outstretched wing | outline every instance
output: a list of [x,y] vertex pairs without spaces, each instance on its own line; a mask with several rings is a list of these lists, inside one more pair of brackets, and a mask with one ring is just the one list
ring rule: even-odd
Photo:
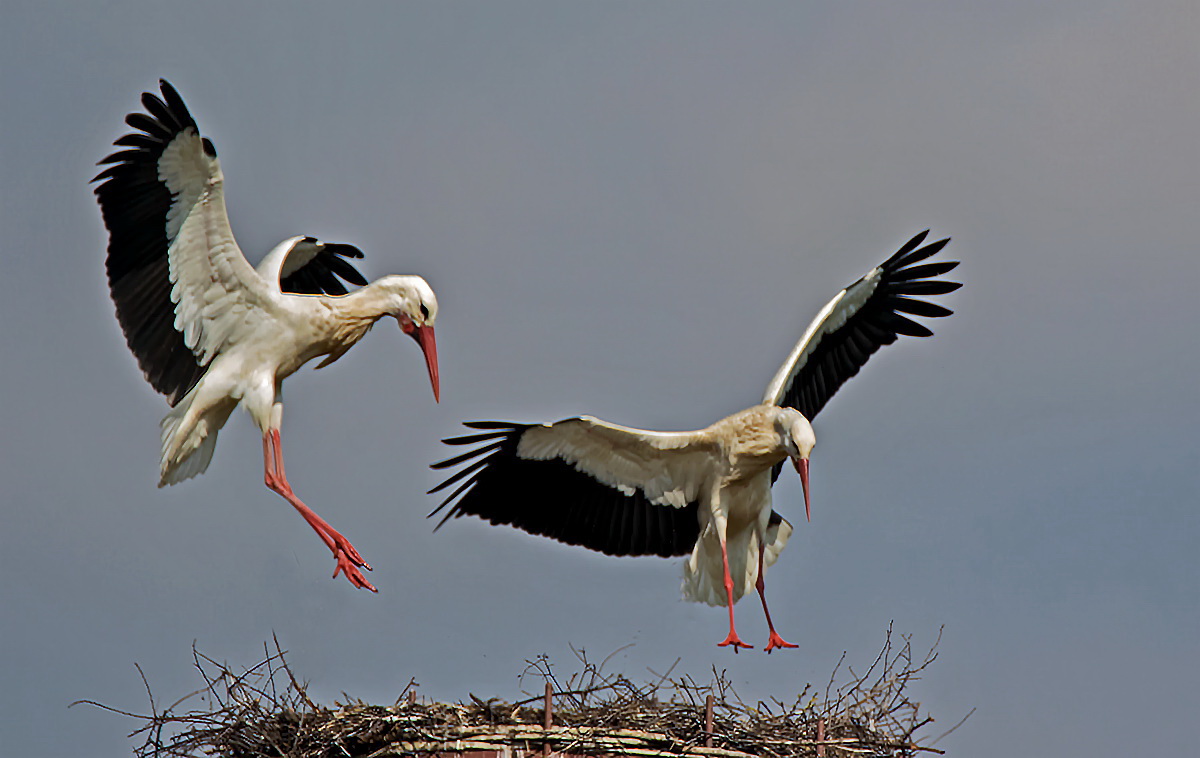
[[939,262],[916,265],[937,253],[949,242],[948,238],[918,248],[927,235],[927,230],[915,236],[895,254],[834,297],[819,313],[771,381],[763,397],[763,403],[795,408],[811,421],[843,383],[855,375],[879,347],[895,342],[899,335],[930,337],[933,331],[902,314],[928,317],[944,317],[953,313],[948,308],[913,296],[946,294],[960,288],[960,283],[934,279],[958,266],[958,262]]
[[221,169],[212,142],[200,136],[196,123],[174,87],[160,79],[162,98],[148,92],[141,97],[145,111],[129,114],[125,122],[136,130],[119,138],[114,144],[121,149],[99,162],[108,166],[93,180],[102,182],[95,190],[110,237],[106,265],[110,289],[121,328],[148,381],[174,405],[198,381],[211,358],[255,321],[255,311],[271,298],[265,284],[246,261],[234,239],[226,213]]
[[716,444],[693,433],[659,433],[617,426],[587,416],[538,425],[490,421],[465,423],[480,433],[443,440],[449,445],[478,445],[469,452],[432,465],[439,469],[468,464],[430,491],[434,493],[461,482],[430,516],[451,505],[439,527],[450,518],[473,514],[494,524],[508,524],[528,532],[613,555],[657,555],[666,557],[690,553],[699,534],[698,503],[705,482],[715,468]]

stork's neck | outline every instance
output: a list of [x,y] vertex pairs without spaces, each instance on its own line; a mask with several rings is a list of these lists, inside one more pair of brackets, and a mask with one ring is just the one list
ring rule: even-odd
[[714,428],[725,426],[727,430],[724,434],[730,446],[730,462],[733,469],[731,479],[751,478],[767,470],[787,457],[787,452],[776,426],[777,407],[769,405],[759,405],[732,415],[714,424]]
[[362,338],[381,317],[387,315],[388,299],[373,283],[344,296],[322,298],[328,306],[332,317],[331,348],[326,359],[318,367],[325,366],[339,358]]
[[346,318],[351,319],[367,320],[373,323],[384,315],[388,315],[392,300],[384,287],[380,286],[379,282],[373,282],[343,296],[330,299],[336,310]]

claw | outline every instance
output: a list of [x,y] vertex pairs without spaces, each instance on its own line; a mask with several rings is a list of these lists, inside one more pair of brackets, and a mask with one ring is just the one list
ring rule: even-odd
[[376,588],[370,584],[358,569],[360,567],[371,570],[370,566],[364,562],[360,558],[356,561],[347,551],[342,550],[335,553],[337,563],[332,578],[336,578],[339,573],[344,573],[347,580],[355,587],[361,589],[367,589],[373,592],[378,592]]

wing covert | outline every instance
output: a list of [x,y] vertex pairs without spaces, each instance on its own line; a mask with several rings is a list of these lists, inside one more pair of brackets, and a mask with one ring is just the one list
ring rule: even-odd
[[688,435],[640,432],[586,417],[539,425],[502,422],[469,422],[464,425],[481,433],[443,440],[449,445],[476,445],[463,454],[432,465],[437,469],[464,466],[432,490],[431,494],[458,485],[430,516],[451,505],[438,527],[453,516],[474,515],[496,524],[508,524],[528,532],[613,555],[684,555],[691,551],[699,534],[698,501],[701,477],[687,472],[696,468],[702,453],[683,444]]

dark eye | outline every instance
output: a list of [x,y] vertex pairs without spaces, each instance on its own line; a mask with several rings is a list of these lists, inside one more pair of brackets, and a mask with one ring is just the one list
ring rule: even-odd
[[427,320],[429,317],[429,310],[425,304],[420,304],[420,312],[423,318]]

